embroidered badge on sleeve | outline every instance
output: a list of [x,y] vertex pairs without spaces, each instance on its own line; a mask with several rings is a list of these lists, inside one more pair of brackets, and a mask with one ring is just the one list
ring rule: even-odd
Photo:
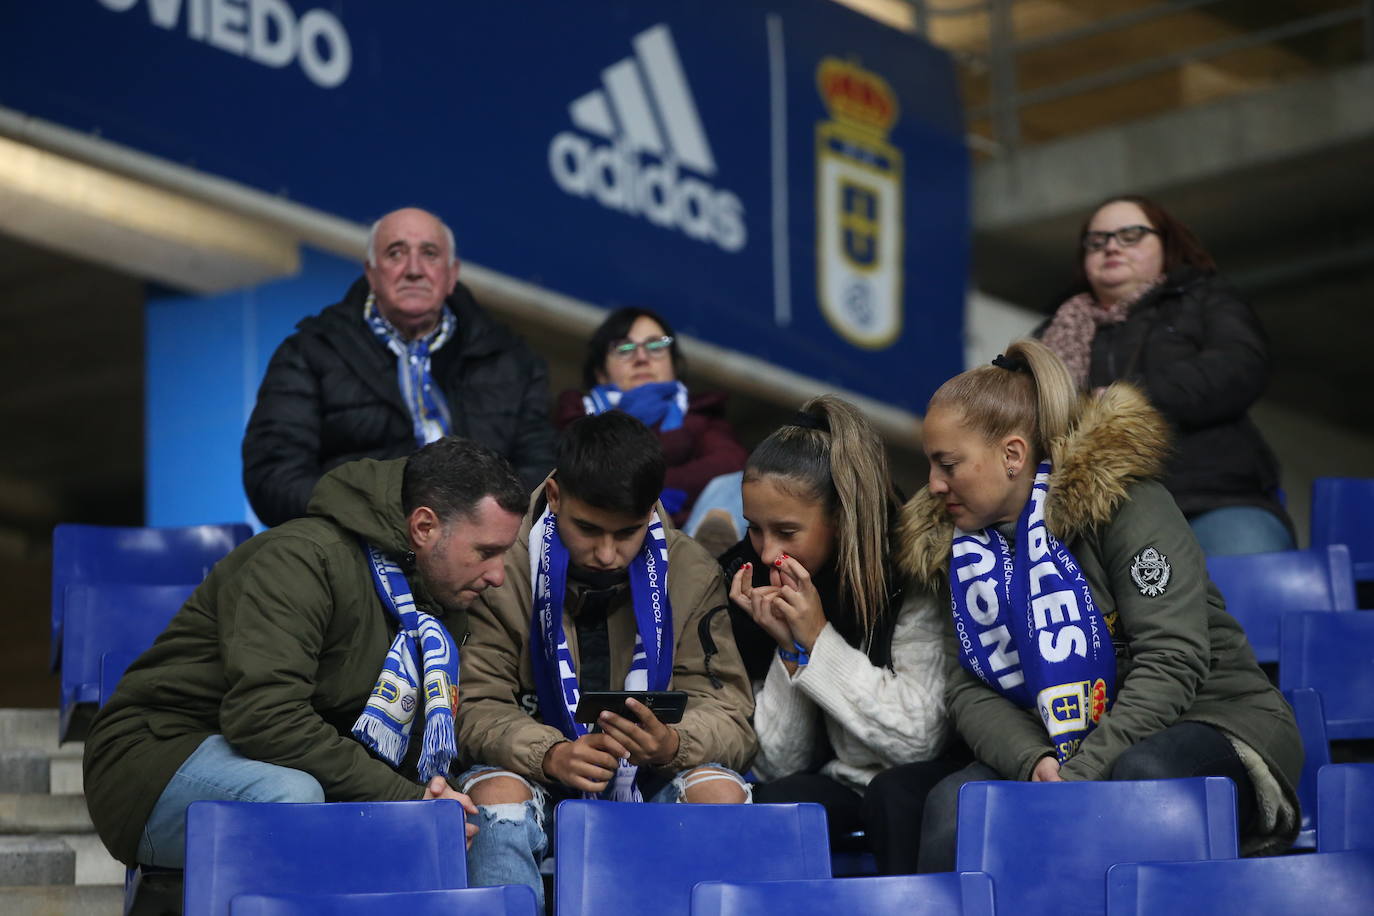
[[1147,597],[1155,597],[1163,594],[1171,578],[1171,567],[1166,556],[1160,553],[1153,547],[1148,547],[1135,557],[1131,569],[1131,575],[1141,594]]

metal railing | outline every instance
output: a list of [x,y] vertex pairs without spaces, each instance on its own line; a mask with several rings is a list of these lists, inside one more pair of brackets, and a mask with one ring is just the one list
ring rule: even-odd
[[1023,56],[1152,22],[1161,18],[1214,5],[1223,0],[1169,0],[1109,16],[1087,24],[1028,39],[1017,39],[1012,13],[1016,0],[979,0],[936,3],[929,0],[905,0],[911,6],[914,31],[927,35],[933,18],[987,16],[987,52],[958,52],[960,64],[988,77],[988,102],[968,109],[969,121],[989,120],[992,137],[969,133],[968,142],[971,149],[993,155],[1012,154],[1022,144],[1021,117],[1024,109],[1128,83],[1192,63],[1357,22],[1361,22],[1365,58],[1374,60],[1374,0],[1367,0],[1263,28],[1246,31],[1181,51],[1168,53],[1087,74],[1032,90],[1021,90],[1017,84],[1018,60]]

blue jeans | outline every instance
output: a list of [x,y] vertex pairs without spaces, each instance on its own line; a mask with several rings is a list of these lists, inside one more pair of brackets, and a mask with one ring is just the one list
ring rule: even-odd
[[1280,519],[1268,510],[1254,506],[1232,506],[1207,511],[1191,518],[1189,523],[1206,556],[1232,555],[1282,551],[1296,549],[1292,536]]
[[748,527],[743,515],[742,488],[743,471],[739,471],[717,476],[709,481],[700,493],[682,530],[690,536],[695,536],[697,530],[708,511],[718,508],[725,510],[732,517],[737,534],[742,538]]
[[221,735],[212,735],[204,740],[176,772],[157,801],[146,823],[140,839],[137,855],[139,863],[172,868],[185,868],[186,809],[192,802],[206,800],[227,801],[318,803],[325,801],[323,789],[314,777],[302,771],[250,759],[238,754]]
[[[502,768],[478,765],[463,773],[458,782],[461,793],[470,794],[471,787],[484,775],[500,774],[523,781],[533,796],[529,801],[495,805],[479,805],[476,819],[479,829],[468,852],[468,884],[472,887],[521,884],[534,888],[542,913],[544,905],[544,889],[540,865],[549,846],[554,809],[559,801],[582,796],[561,786],[550,789],[522,778]],[[683,802],[686,790],[685,781],[695,772],[695,768],[680,773],[645,802],[669,804]],[[705,768],[720,770],[742,786],[748,796],[750,788],[738,774],[718,764],[704,764]]]

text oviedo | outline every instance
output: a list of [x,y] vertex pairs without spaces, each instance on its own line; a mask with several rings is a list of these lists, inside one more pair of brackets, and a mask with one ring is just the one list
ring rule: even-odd
[[319,87],[329,89],[339,86],[347,79],[351,68],[351,47],[346,30],[335,15],[323,9],[311,9],[298,16],[287,0],[141,0],[96,0],[100,5],[115,12],[129,12],[139,5],[145,6],[152,25],[171,31],[183,29],[190,38],[269,67],[283,68],[297,61],[306,76]]

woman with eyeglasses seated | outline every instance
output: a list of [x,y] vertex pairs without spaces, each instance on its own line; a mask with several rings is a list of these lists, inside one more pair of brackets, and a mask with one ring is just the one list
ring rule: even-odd
[[683,362],[672,328],[664,318],[649,309],[626,306],[610,313],[589,339],[583,370],[584,392],[569,389],[559,396],[554,421],[560,429],[580,416],[618,409],[635,417],[657,432],[668,466],[661,501],[680,528],[704,541],[714,556],[736,542],[744,530],[740,485],[747,454],[725,416],[725,393],[715,392],[690,394],[678,377]]
[[1079,388],[1092,392],[1124,378],[1139,386],[1174,429],[1175,451],[1164,479],[1207,555],[1248,553],[1294,549],[1292,525],[1279,499],[1279,463],[1247,412],[1268,386],[1269,374],[1267,339],[1254,313],[1238,294],[1217,277],[1214,260],[1188,228],[1153,201],[1141,196],[1129,195],[1108,199],[1094,211],[1079,233],[1077,293],[1062,303],[1036,335],[1065,362]]

